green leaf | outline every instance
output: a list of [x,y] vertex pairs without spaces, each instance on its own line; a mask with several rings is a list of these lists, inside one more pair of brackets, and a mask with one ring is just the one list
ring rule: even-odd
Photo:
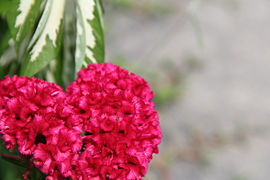
[[10,2],[12,1],[7,1],[1,0],[0,3],[0,15],[2,16],[6,16],[8,11],[9,11],[9,7],[10,8],[12,3]]
[[16,159],[5,157],[0,157],[3,159],[13,164],[17,165],[21,167],[25,167],[26,168],[28,166],[26,162],[24,160]]
[[62,71],[61,78],[63,83],[63,87],[61,88],[65,89],[70,83],[70,82],[75,80],[75,62],[74,58],[75,56],[76,28],[76,1],[72,0],[67,0],[66,3],[64,21],[63,45],[62,48]]
[[5,156],[0,155],[0,158],[5,160],[13,164],[19,165],[19,166],[23,167],[27,167],[27,166],[26,162],[22,159],[18,159],[9,157],[7,157],[8,156],[16,157],[20,157],[18,156],[19,154],[17,150],[17,145],[12,151],[7,149],[6,150],[6,146],[5,148],[3,144],[4,141],[0,135],[0,153],[3,154],[8,155],[5,157]]
[[[22,65],[21,71],[21,75],[32,76],[43,69],[47,65],[48,65],[50,61],[56,59],[59,52],[60,46],[60,41],[62,33],[62,28],[63,16],[64,12],[65,0],[48,0],[46,6],[49,8],[47,12],[45,7],[45,10],[43,13],[44,20],[40,21],[38,25],[38,28],[36,32],[39,35],[32,37],[34,38],[39,37],[36,39],[30,41],[33,42],[33,47],[29,49],[29,53]],[[45,14],[49,12],[48,16]]]
[[0,58],[2,55],[9,46],[9,43],[8,43],[11,38],[11,35],[9,29],[8,31],[8,26],[5,20],[0,18],[0,28],[1,26],[0,33]]
[[77,72],[81,69],[83,62],[85,58],[86,46],[86,35],[84,25],[82,12],[80,6],[78,5],[76,10],[77,14],[77,35],[76,44],[75,59],[76,65],[75,63],[76,68],[75,66],[76,73]]
[[0,158],[0,168],[1,180],[22,180],[22,174],[24,174],[26,170],[26,168],[21,167],[9,162],[4,160]]
[[19,46],[23,39],[32,32],[32,30],[38,17],[42,0],[12,0],[11,3],[12,4],[9,9],[7,18],[10,30],[13,38],[15,42],[15,46],[18,52],[18,50]]
[[76,73],[80,70],[82,66],[86,66],[90,63],[104,62],[104,38],[103,31],[102,10],[101,5],[99,0],[77,0],[77,10],[76,8],[77,16],[77,29],[76,50],[75,55]]
[[28,48],[30,49],[36,41],[42,32],[45,26],[49,16],[51,12],[53,1],[54,0],[47,0],[47,2],[43,13],[39,21],[38,25],[32,38],[29,44]]
[[94,31],[93,31],[95,39],[96,39],[96,46],[93,48],[94,56],[97,60],[98,63],[103,63],[104,61],[105,56],[104,37],[103,28],[104,30],[103,20],[103,16],[102,18],[103,12],[101,2],[101,0],[95,0],[96,4],[95,8],[94,13],[95,18],[91,21],[90,20],[90,25],[92,26]]

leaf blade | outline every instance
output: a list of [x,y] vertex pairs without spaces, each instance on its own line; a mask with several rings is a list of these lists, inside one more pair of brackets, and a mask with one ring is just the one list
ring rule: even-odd
[[7,18],[10,30],[15,43],[15,45],[18,51],[18,49],[20,44],[27,35],[31,33],[36,21],[37,20],[40,9],[40,7],[42,0],[13,0],[12,2],[11,0],[11,5],[8,11],[9,14]]
[[42,32],[45,26],[48,19],[49,15],[51,11],[52,5],[52,1],[54,0],[47,0],[47,2],[45,6],[45,8],[40,20],[33,36],[31,39],[30,43],[29,44],[28,49],[30,49],[36,41]]
[[[56,58],[59,51],[60,46],[60,42],[62,31],[63,18],[64,12],[65,0],[58,0],[56,1],[52,1],[51,9],[46,22],[39,36],[35,42],[23,64],[21,71],[21,75],[33,76],[35,74],[45,67],[45,66],[49,64],[49,62]],[[47,1],[48,4],[51,1]]]
[[81,9],[78,5],[76,9],[77,19],[76,25],[77,27],[76,41],[75,60],[76,61],[75,68],[75,72],[78,72],[82,66],[85,57],[86,45],[86,38],[84,25],[82,11],[81,13]]
[[[77,0],[77,37],[75,58],[76,66],[76,71],[77,73],[82,66],[85,66],[90,63],[104,62],[104,45],[102,11],[99,0]],[[85,37],[85,44],[81,41],[82,37]]]

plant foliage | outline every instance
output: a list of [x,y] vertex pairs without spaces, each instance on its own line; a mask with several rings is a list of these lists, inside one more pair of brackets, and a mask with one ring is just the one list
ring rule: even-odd
[[[6,1],[0,0],[0,22],[1,26],[0,45],[0,73],[1,77],[8,75],[18,74],[22,76],[36,76],[43,79],[55,82],[64,86],[74,79],[74,74],[84,67],[91,63],[100,63],[104,62],[104,39],[103,35],[102,6],[100,0],[44,0],[14,0]],[[66,75],[70,77],[68,80],[65,80]]]
[[[7,0],[0,0],[0,79],[7,75],[11,76],[15,74],[22,76],[35,76],[41,79],[54,82],[65,88],[69,83],[75,79],[77,73],[82,67],[86,67],[89,63],[100,63],[104,62],[104,40],[102,14],[103,14],[101,0]],[[2,157],[0,160],[0,169],[1,179],[21,179],[21,172],[25,172],[26,168],[24,163],[10,158]],[[35,171],[31,171],[29,179],[42,179],[44,175]],[[15,155],[19,155],[16,150],[10,151],[0,145],[0,153]],[[3,143],[0,137],[1,143]]]

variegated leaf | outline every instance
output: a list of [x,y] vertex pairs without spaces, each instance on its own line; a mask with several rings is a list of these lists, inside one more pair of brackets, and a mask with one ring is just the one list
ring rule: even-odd
[[47,2],[45,8],[41,17],[39,21],[38,25],[32,38],[29,44],[28,48],[31,48],[38,38],[43,30],[45,26],[49,16],[51,12],[53,1],[54,0],[47,0]]
[[103,29],[102,14],[101,5],[99,0],[77,0],[77,10],[76,8],[77,16],[77,30],[76,49],[75,54],[76,72],[79,71],[82,66],[88,66],[86,64],[100,62],[98,63],[104,62],[104,44]]
[[61,34],[62,34],[61,30],[64,12],[65,0],[48,0],[40,22],[39,21],[38,27],[32,40],[31,41],[32,45],[33,45],[28,56],[24,62],[22,68],[21,75],[33,76],[35,74],[45,67],[51,60],[55,59],[59,50],[59,41],[61,38]]
[[11,5],[8,11],[9,11],[8,15],[7,16],[9,27],[11,31],[12,36],[15,42],[16,47],[18,48],[18,47],[21,42],[27,35],[31,33],[36,21],[37,20],[40,9],[40,7],[42,0],[13,0],[12,2],[11,0]]

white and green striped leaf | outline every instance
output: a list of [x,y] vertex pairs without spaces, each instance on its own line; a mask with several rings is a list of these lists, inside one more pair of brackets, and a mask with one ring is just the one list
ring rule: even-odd
[[76,46],[75,55],[76,73],[80,70],[82,66],[86,66],[91,63],[104,62],[104,44],[103,29],[102,14],[101,5],[99,0],[77,0],[77,5],[76,9],[77,15],[77,31]]
[[31,48],[38,38],[42,32],[45,26],[49,16],[51,12],[53,1],[54,0],[47,0],[47,2],[44,10],[40,19],[37,27],[35,31],[34,35],[33,35],[28,47],[29,48]]
[[39,14],[40,8],[40,7],[42,0],[13,0],[9,2],[11,3],[10,4],[7,16],[9,26],[13,39],[14,39],[16,48],[18,48],[20,43],[21,43],[24,38],[31,33]]
[[62,31],[62,25],[64,12],[65,0],[47,0],[45,9],[40,20],[34,35],[30,43],[29,49],[30,51],[22,67],[21,75],[33,76],[35,74],[45,67],[50,61],[56,58],[60,47],[59,40],[60,42]]

